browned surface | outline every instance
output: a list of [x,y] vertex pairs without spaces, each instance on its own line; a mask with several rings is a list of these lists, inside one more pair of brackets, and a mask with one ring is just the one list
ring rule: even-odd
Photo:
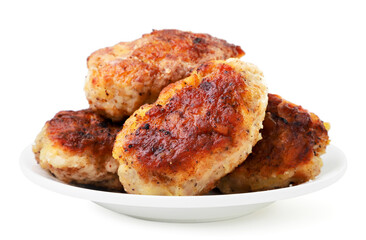
[[[309,112],[301,107],[285,100],[277,95],[269,94],[269,99],[262,131],[261,131],[263,139],[258,142],[253,149],[253,151],[243,163],[230,174],[221,180],[219,187],[225,191],[230,191],[234,192],[243,191],[256,191],[288,186],[290,184],[297,184],[308,181],[318,175],[320,170],[317,160],[313,162],[314,158],[324,153],[326,147],[329,142],[328,134],[323,122],[314,114]],[[286,172],[291,174],[287,179]]]
[[[143,168],[141,171],[148,171],[157,169],[167,171],[175,171],[183,168],[188,171],[193,168],[199,158],[194,155],[202,156],[209,153],[213,150],[218,151],[224,151],[225,147],[229,146],[236,131],[242,126],[243,116],[237,111],[237,107],[243,102],[242,94],[244,94],[245,85],[240,73],[236,72],[228,65],[222,64],[213,72],[205,78],[197,88],[190,86],[185,87],[180,91],[164,106],[156,105],[146,113],[149,119],[148,123],[142,123],[135,133],[129,137],[124,150],[136,154],[138,160]],[[197,73],[204,75],[211,70],[211,65],[204,65]]]
[[206,34],[200,34],[175,30],[155,30],[149,34],[144,34],[141,38],[131,42],[122,42],[112,47],[108,47],[94,52],[88,59],[89,75],[85,89],[89,103],[92,109],[114,120],[119,120],[129,115],[144,103],[151,103],[156,100],[161,90],[170,83],[175,82],[188,76],[192,69],[205,62],[212,60],[225,59],[244,56],[244,52],[240,47],[228,43],[224,40],[219,39]]
[[262,127],[267,102],[267,89],[263,80],[263,74],[255,65],[243,62],[237,59],[230,59],[225,61],[221,60],[208,62],[199,66],[189,77],[168,86],[160,93],[159,97],[155,103],[143,105],[126,121],[122,130],[117,136],[112,155],[120,162],[118,174],[126,192],[137,194],[160,195],[194,195],[205,194],[216,186],[217,181],[242,163],[251,151],[253,146],[260,138],[259,131]]
[[[105,55],[110,55],[116,57],[119,55],[126,56],[126,58],[114,59],[113,65],[117,65],[126,63],[138,59],[139,64],[148,63],[158,65],[163,60],[169,60],[186,62],[192,64],[190,67],[192,68],[203,61],[207,61],[209,59],[226,59],[232,57],[241,57],[246,53],[238,46],[228,43],[224,40],[219,39],[207,34],[203,34],[188,32],[177,30],[153,30],[153,32],[149,34],[144,34],[141,39],[130,42],[122,42],[113,47],[109,47],[98,50],[90,55],[88,58],[88,68],[93,65],[108,64],[104,59]],[[222,55],[215,56],[221,49]],[[183,73],[184,75],[188,75],[190,73]]]
[[299,106],[284,100],[280,97],[273,94],[269,94],[269,100],[266,117],[264,121],[264,127],[262,131],[263,140],[259,141],[257,145],[254,147],[253,152],[247,159],[244,164],[248,172],[253,173],[258,173],[268,177],[271,173],[281,174],[290,168],[306,163],[312,159],[314,155],[316,156],[318,152],[312,151],[317,143],[321,149],[325,149],[328,139],[328,135],[323,123],[320,119],[306,110]]
[[121,128],[122,124],[113,123],[109,120],[103,118],[89,109],[76,111],[61,111],[56,114],[54,118],[47,122],[47,133],[49,138],[60,147],[70,152],[78,153],[82,153],[88,150],[95,156],[110,155],[112,151],[114,142],[116,135]]
[[215,58],[215,47],[221,48],[227,56],[226,58],[244,55],[244,51],[240,47],[226,42],[226,41],[215,38],[207,34],[200,34],[175,30],[162,30],[158,31],[154,30],[151,34],[144,34],[142,38],[150,39],[145,44],[133,51],[132,55],[146,62],[147,61],[157,63],[163,59],[178,60],[186,62],[197,63],[201,62],[203,56],[214,55],[211,57]]

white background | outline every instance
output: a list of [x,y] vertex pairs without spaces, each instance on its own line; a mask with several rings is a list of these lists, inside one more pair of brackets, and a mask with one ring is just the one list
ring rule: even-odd
[[[131,2],[103,1],[98,2],[82,1],[9,1],[0,3],[0,50],[1,156],[0,239],[26,238],[49,239],[133,239],[137,238],[182,239],[192,238],[229,239],[235,237],[242,239],[317,239],[360,238],[365,237],[365,172],[366,168],[365,145],[365,132],[366,30],[366,9],[361,1],[257,1],[250,2],[224,0],[220,1],[167,1]],[[76,110],[88,107],[83,90],[84,79],[87,72],[86,59],[92,51],[123,41],[134,40],[152,29],[174,28],[210,34],[241,46],[246,53],[242,60],[253,62],[263,70],[270,90],[318,114],[323,120],[331,123],[330,135],[332,142],[344,151],[348,159],[348,169],[344,177],[337,183],[321,191],[293,199],[278,202],[249,216],[223,222],[196,224],[159,223],[134,219],[105,210],[88,201],[72,198],[48,191],[28,181],[20,171],[18,158],[23,148],[31,144],[45,122],[60,110]]]

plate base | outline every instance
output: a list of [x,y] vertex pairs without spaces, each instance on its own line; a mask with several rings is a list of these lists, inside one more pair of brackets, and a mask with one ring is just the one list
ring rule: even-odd
[[230,206],[218,208],[183,208],[179,209],[175,208],[174,209],[168,208],[160,208],[158,209],[150,207],[140,207],[126,206],[97,202],[93,202],[102,207],[115,212],[137,218],[151,221],[170,222],[191,223],[206,222],[210,222],[226,220],[235,218],[250,214],[251,213],[267,206],[274,202],[270,202],[254,204],[238,206]]

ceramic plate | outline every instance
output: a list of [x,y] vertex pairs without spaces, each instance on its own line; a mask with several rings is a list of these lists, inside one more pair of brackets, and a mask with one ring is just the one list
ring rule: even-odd
[[345,172],[347,164],[345,156],[341,150],[333,145],[327,147],[327,152],[323,157],[324,166],[321,173],[315,180],[302,184],[285,188],[273,190],[238,194],[226,194],[212,193],[208,195],[200,196],[160,196],[138,195],[122,193],[116,193],[90,189],[69,185],[61,182],[39,166],[36,162],[30,146],[25,149],[21,155],[20,160],[21,168],[26,177],[33,182],[50,190],[63,194],[92,201],[101,206],[116,212],[139,218],[160,221],[183,222],[202,222],[222,220],[233,218],[248,214],[279,200],[295,197],[313,192],[319,190],[332,184],[342,177]]

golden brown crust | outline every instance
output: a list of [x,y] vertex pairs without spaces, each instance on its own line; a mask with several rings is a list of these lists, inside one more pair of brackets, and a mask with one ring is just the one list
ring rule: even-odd
[[119,120],[129,115],[144,103],[151,103],[156,100],[161,90],[170,83],[180,80],[188,76],[191,70],[201,64],[210,60],[221,59],[227,59],[233,57],[240,57],[244,55],[243,50],[238,46],[230,44],[223,40],[215,38],[207,34],[199,34],[175,30],[156,30],[149,34],[146,34],[141,38],[131,42],[123,42],[111,47],[101,49],[93,53],[88,59],[89,74],[86,81],[85,89],[89,103],[92,109],[114,120]]
[[230,44],[223,40],[215,38],[208,34],[200,34],[175,30],[161,30],[159,31],[155,30],[150,34],[144,34],[142,38],[147,38],[151,39],[147,43],[136,49],[135,49],[131,55],[146,62],[158,63],[163,59],[168,59],[174,61],[181,61],[195,63],[200,63],[203,56],[212,55],[214,56],[216,52],[214,46],[223,49],[227,58],[236,56],[240,57],[244,55],[244,51],[238,46]]
[[[146,112],[149,121],[141,123],[140,127],[131,135],[127,137],[124,151],[130,154],[135,154],[139,163],[139,173],[148,175],[152,171],[160,171],[172,173],[179,171],[183,168],[188,172],[193,172],[196,165],[196,161],[204,155],[208,154],[212,151],[223,151],[232,144],[234,138],[237,133],[243,131],[242,127],[243,117],[237,108],[243,104],[243,99],[246,94],[246,87],[242,76],[239,72],[235,72],[229,65],[222,64],[217,66],[212,63],[204,64],[198,69],[196,74],[206,76],[198,86],[199,87],[188,86],[182,89],[173,96],[166,105],[156,105]],[[213,66],[215,66],[215,71],[211,71]]]
[[122,127],[122,124],[114,123],[96,114],[90,109],[84,109],[86,110],[74,111],[61,111],[56,114],[53,119],[47,122],[47,129],[46,129],[48,137],[56,144],[69,152],[77,154],[85,152],[87,150],[97,157],[102,155],[109,154],[112,152],[114,141],[117,134]]
[[262,133],[263,139],[254,148],[252,155],[246,160],[251,160],[245,163],[247,168],[250,172],[260,172],[261,175],[268,176],[273,173],[282,174],[289,169],[308,162],[319,153],[313,150],[315,146],[320,145],[319,150],[324,150],[328,142],[328,134],[323,122],[315,115],[311,113],[299,106],[285,100],[277,95],[269,94],[269,101],[267,109],[267,114],[263,124],[264,126]]
[[260,139],[259,130],[262,126],[267,100],[267,90],[263,81],[262,72],[252,64],[244,63],[237,59],[231,59],[224,61],[213,61],[202,65],[187,78],[167,86],[161,93],[157,101],[152,105],[145,104],[133,114],[126,122],[122,130],[117,136],[112,155],[121,162],[118,173],[126,191],[130,193],[162,195],[193,195],[202,194],[212,189],[219,178],[230,172],[243,161],[251,151],[253,145]]
[[319,156],[325,152],[325,149],[329,142],[328,134],[324,124],[315,114],[311,113],[299,106],[285,100],[277,95],[269,94],[269,99],[262,131],[262,139],[254,146],[253,151],[248,157],[246,161],[237,168],[230,174],[222,179],[219,184],[219,188],[226,193],[232,192],[264,190],[287,186],[290,184],[299,184],[307,181],[313,178],[320,173],[321,161]]
[[37,161],[41,167],[49,171],[60,180],[66,183],[75,184],[80,184],[89,187],[106,189],[114,191],[122,191],[123,188],[118,179],[117,171],[118,167],[118,163],[112,156],[112,149],[116,135],[122,127],[122,122],[117,124],[100,116],[89,109],[77,111],[62,111],[56,114],[54,118],[47,122],[37,137],[33,150]]

